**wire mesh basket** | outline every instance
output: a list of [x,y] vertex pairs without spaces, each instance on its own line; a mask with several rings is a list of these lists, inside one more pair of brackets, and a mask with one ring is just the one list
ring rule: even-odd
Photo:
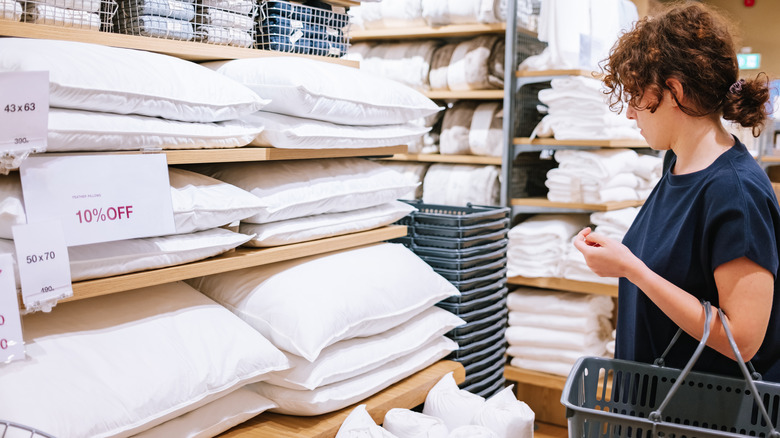
[[55,438],[54,436],[30,427],[9,421],[0,420],[0,437],[16,437],[39,438]]
[[330,57],[340,57],[346,54],[349,46],[349,18],[344,7],[332,6],[324,3],[309,1],[307,5],[285,1],[261,0],[257,27],[257,48],[267,50]]
[[0,19],[4,19],[29,23],[96,31],[110,31],[113,17],[117,11],[117,3],[112,0],[23,0],[19,1],[9,0],[0,0]]
[[256,39],[255,19],[259,8],[253,0],[119,0],[118,9],[114,22],[114,28],[117,33],[175,40],[200,42],[249,48],[254,48]]
[[[700,344],[687,365],[681,370],[661,366],[614,359],[582,357],[571,370],[560,401],[565,405],[569,424],[569,436],[573,438],[617,437],[647,438],[661,436],[666,438],[723,437],[740,437],[745,436],[778,437],[774,427],[780,415],[780,384],[755,381],[742,360],[727,324],[723,325],[745,379],[741,379],[690,371],[706,344],[711,318],[710,306],[705,304],[706,314],[705,331]],[[721,312],[721,322],[725,320]]]

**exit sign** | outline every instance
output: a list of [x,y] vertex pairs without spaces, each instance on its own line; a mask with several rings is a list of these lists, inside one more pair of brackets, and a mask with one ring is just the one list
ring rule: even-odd
[[737,57],[739,69],[743,70],[756,69],[760,68],[761,55],[757,53],[751,53],[749,54],[737,54]]

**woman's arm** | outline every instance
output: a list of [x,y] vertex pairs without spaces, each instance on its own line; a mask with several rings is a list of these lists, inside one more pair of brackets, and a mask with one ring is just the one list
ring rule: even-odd
[[[621,243],[585,228],[576,236],[574,246],[583,253],[589,267],[599,276],[610,277],[625,277],[640,289],[673,321],[687,333],[700,340],[703,333],[704,317],[703,309],[698,299],[668,281],[650,269],[626,247]],[[714,274],[719,296],[720,306],[727,318],[730,327],[741,353],[743,360],[748,361],[754,356],[764,339],[771,311],[774,288],[774,278],[771,273],[749,259],[743,257],[723,264],[715,269]],[[716,313],[713,318],[711,335],[707,345],[734,360],[734,355]]]

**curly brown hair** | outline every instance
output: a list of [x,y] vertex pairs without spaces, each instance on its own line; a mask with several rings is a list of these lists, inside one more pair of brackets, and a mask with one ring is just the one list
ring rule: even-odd
[[[697,2],[675,3],[656,15],[642,18],[632,30],[622,35],[601,65],[608,102],[613,110],[621,110],[624,102],[639,110],[655,111],[663,96],[664,90],[668,89],[667,80],[675,77],[682,85],[685,105],[680,104],[679,97],[672,93],[681,110],[691,116],[721,115],[725,119],[753,129],[753,135],[757,137],[767,116],[766,103],[769,99],[768,78],[764,74],[752,79],[740,80],[735,48],[728,20],[712,8]],[[646,94],[648,98],[644,107],[640,103]]]

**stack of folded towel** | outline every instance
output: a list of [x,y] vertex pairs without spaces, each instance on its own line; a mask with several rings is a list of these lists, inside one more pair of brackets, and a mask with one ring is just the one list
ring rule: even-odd
[[15,0],[0,0],[0,19],[10,20],[14,21],[18,21],[22,18],[23,9],[20,3]]
[[642,141],[643,138],[634,120],[630,120],[623,115],[611,111],[605,99],[600,81],[592,78],[577,76],[567,76],[550,81],[551,87],[538,92],[538,99],[548,107],[548,113],[535,128],[532,137],[553,137],[557,140],[594,140],[621,139]]
[[571,239],[583,228],[588,225],[588,216],[580,214],[540,214],[530,218],[512,228],[508,234],[509,239],[508,262],[508,277],[518,276],[531,277],[560,277],[560,262],[564,257],[571,243]]
[[[640,160],[638,155],[634,150],[618,148],[617,149],[583,150],[563,150],[555,152],[555,158],[560,167],[549,170],[545,184],[549,189],[548,198],[552,202],[603,203],[645,199],[654,185],[660,177],[660,170],[657,166],[663,161],[660,157],[646,156]],[[639,175],[650,176],[650,180]]]
[[[37,0],[21,2],[25,8],[25,14],[22,21],[40,24],[44,24],[65,27],[72,27],[96,31],[100,29],[101,25],[101,0]],[[109,16],[106,22],[110,22],[111,18]]]
[[611,339],[612,325],[611,321],[614,305],[612,298],[605,296],[552,291],[530,288],[519,288],[509,294],[507,305],[509,309],[509,326],[506,335],[509,346],[507,353],[511,358],[511,365],[520,368],[566,376],[578,358],[582,356],[599,356],[605,354],[607,344]]
[[499,167],[490,165],[432,164],[426,173],[423,184],[423,202],[427,204],[433,204],[463,206],[469,203],[477,205],[498,205],[500,185],[499,178]]
[[[617,210],[602,212],[595,212],[590,215],[590,222],[595,226],[594,231],[605,235],[614,240],[621,241],[628,230],[639,211],[639,207],[632,207]],[[572,243],[568,248],[565,258],[561,261],[561,269],[560,273],[561,277],[573,280],[593,282],[614,285],[618,285],[618,279],[613,277],[600,277],[591,271],[588,267],[581,252],[574,247]]]

